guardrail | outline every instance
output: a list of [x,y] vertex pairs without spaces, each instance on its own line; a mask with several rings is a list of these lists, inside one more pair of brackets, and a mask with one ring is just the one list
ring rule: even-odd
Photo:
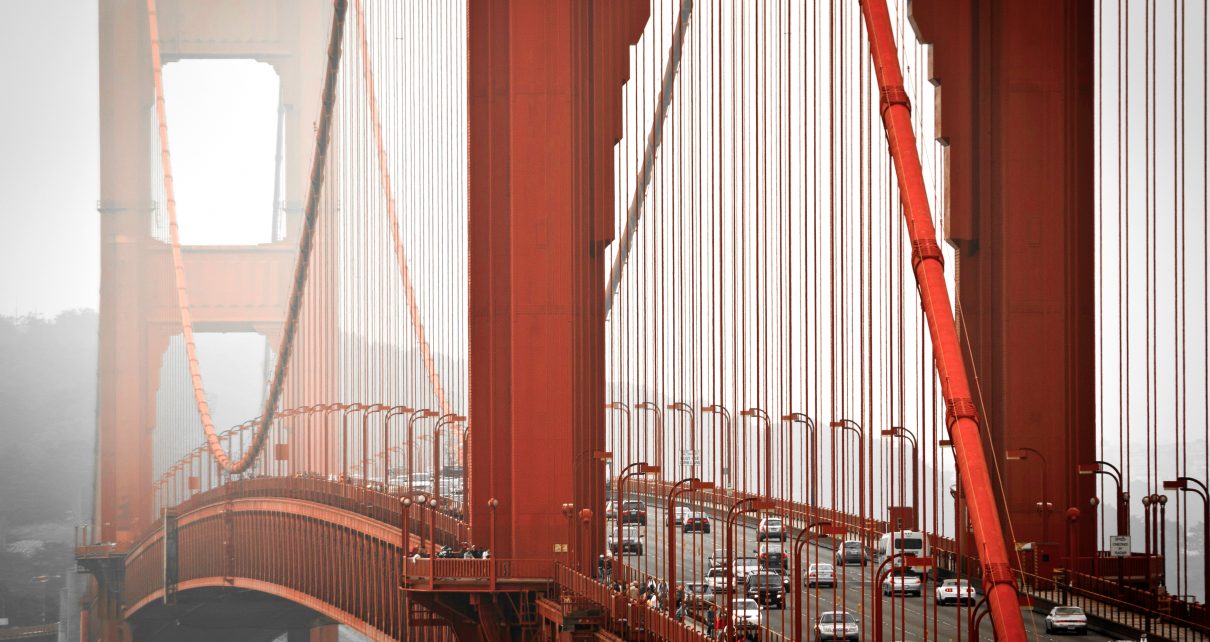
[[1080,606],[1088,616],[1104,620],[1111,627],[1119,627],[1136,636],[1147,633],[1150,640],[1168,640],[1174,642],[1205,642],[1210,634],[1203,609],[1198,613],[1172,612],[1171,605],[1175,600],[1165,601],[1155,594],[1130,587],[1119,590],[1117,583],[1096,577],[1077,573],[1061,573],[1055,578],[1047,578],[1020,572],[1022,593],[1056,605]]
[[413,590],[438,591],[489,591],[500,588],[500,584],[511,585],[525,585],[530,588],[536,584],[548,584],[553,581],[555,570],[553,561],[537,559],[499,559],[423,558],[414,556],[404,560],[403,569],[405,588]]
[[585,599],[601,607],[606,613],[606,626],[615,634],[629,640],[662,640],[666,642],[711,642],[711,638],[662,611],[648,607],[644,602],[631,599],[624,594],[595,579],[560,564],[555,568],[555,577],[561,591],[568,592]]

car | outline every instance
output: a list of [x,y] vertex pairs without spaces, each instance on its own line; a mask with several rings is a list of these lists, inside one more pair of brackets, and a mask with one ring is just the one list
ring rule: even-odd
[[810,587],[819,586],[825,586],[830,587],[835,586],[836,581],[835,576],[835,569],[831,564],[823,563],[817,563],[809,566],[805,584]]
[[782,542],[764,542],[759,545],[757,549],[758,562],[763,570],[768,570],[781,573],[788,570],[788,556],[784,553]]
[[712,589],[715,594],[722,594],[726,589],[727,573],[725,567],[721,566],[714,566],[707,570],[705,577],[705,581]]
[[611,530],[609,537],[609,550],[616,556],[625,554],[629,552],[642,556],[644,553],[644,548],[641,535],[638,526],[622,526],[621,539],[621,551],[619,551],[616,531]]
[[859,541],[853,540],[845,541],[837,547],[834,561],[837,566],[844,566],[850,563],[860,565],[865,565],[868,561],[868,556],[866,553],[864,545]]
[[829,611],[819,614],[814,627],[814,634],[816,642],[821,642],[835,640],[859,641],[860,637],[858,622],[852,614],[846,611]]
[[1047,633],[1064,632],[1075,632],[1081,634],[1086,634],[1088,625],[1087,618],[1082,608],[1075,606],[1064,605],[1053,607],[1045,618],[1045,626]]
[[773,608],[784,609],[784,588],[781,574],[764,571],[749,573],[746,577],[744,583],[744,590],[746,597],[755,600],[758,604]]
[[953,603],[973,603],[976,601],[975,592],[967,580],[945,579],[935,590],[935,600],[937,604],[942,605]]
[[773,517],[765,517],[760,520],[757,532],[757,541],[760,542],[769,539],[777,539],[784,542],[788,538],[788,534],[781,518]]
[[646,506],[642,501],[634,500],[622,501],[618,514],[618,519],[624,524],[638,524],[643,526],[647,526],[647,513]]
[[756,557],[737,557],[734,562],[733,569],[737,581],[742,583],[748,574],[761,570],[759,563]]
[[616,510],[616,505],[614,501],[610,500],[611,501],[607,501],[605,509],[605,518],[608,520],[612,520],[616,518],[617,511]]
[[676,506],[671,513],[666,513],[664,522],[666,526],[671,525],[682,525],[689,514],[689,510],[687,508],[680,506]]
[[711,523],[709,517],[703,513],[697,512],[691,514],[683,520],[682,528],[682,532],[700,532],[706,534],[711,533]]
[[683,585],[682,601],[688,609],[705,610],[714,599],[716,592],[712,584],[708,582],[690,582]]
[[424,492],[431,492],[433,488],[433,477],[431,473],[425,472],[412,473],[409,477],[409,488],[411,493]]
[[748,598],[735,598],[732,603],[733,619],[737,633],[744,635],[750,639],[754,639],[759,632],[760,622],[760,608],[755,600]]
[[725,565],[727,557],[726,549],[720,549],[715,549],[708,558],[708,567],[717,567]]
[[887,596],[896,594],[907,595],[922,596],[923,586],[920,577],[907,573],[900,574],[896,573],[888,576],[882,583],[882,593]]

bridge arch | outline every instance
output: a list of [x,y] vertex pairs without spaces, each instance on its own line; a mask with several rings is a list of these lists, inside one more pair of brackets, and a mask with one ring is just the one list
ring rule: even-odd
[[[374,639],[404,639],[409,609],[398,583],[403,556],[397,498],[353,486],[309,478],[261,478],[233,481],[220,488],[200,494],[181,505],[174,522],[177,543],[176,584],[165,586],[165,541],[171,520],[161,519],[142,541],[132,547],[124,560],[124,618],[137,621],[144,610],[169,598],[204,589],[243,589],[281,598]],[[410,632],[410,639],[443,638],[444,627],[432,626]]]

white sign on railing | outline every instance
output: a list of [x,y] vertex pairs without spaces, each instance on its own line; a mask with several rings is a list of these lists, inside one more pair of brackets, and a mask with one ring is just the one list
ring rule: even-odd
[[1129,557],[1131,549],[1131,538],[1127,535],[1115,535],[1110,537],[1110,554],[1114,557]]

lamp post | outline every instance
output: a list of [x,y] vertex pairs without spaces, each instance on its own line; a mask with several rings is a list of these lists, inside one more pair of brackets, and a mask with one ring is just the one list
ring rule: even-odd
[[772,487],[771,482],[772,476],[771,467],[771,421],[769,415],[764,411],[758,408],[754,407],[740,411],[741,417],[756,418],[763,421],[765,425],[764,450],[764,472],[763,491],[762,495],[767,498],[771,498]]
[[347,423],[349,413],[366,410],[370,407],[359,403],[354,403],[347,406],[342,413],[341,438],[342,436],[342,481],[347,483],[349,479],[349,451]]
[[913,434],[902,427],[895,426],[888,429],[880,431],[882,436],[891,437],[898,437],[909,442],[912,448],[913,470],[912,483],[913,529],[918,528],[919,516],[919,474],[918,443],[916,438]]
[[1121,472],[1117,467],[1105,461],[1097,460],[1089,464],[1080,464],[1077,469],[1079,475],[1105,475],[1114,480],[1116,488],[1116,535],[1127,535],[1129,520],[1129,513],[1128,494],[1123,492]]
[[668,532],[667,533],[667,573],[669,592],[675,591],[676,585],[676,542],[675,531],[676,525],[671,518],[673,511],[676,497],[682,493],[704,490],[712,490],[716,486],[711,482],[704,482],[696,478],[686,478],[680,480],[673,485],[668,494],[666,510]]
[[383,449],[384,489],[389,489],[390,475],[390,453],[392,449],[389,444],[391,443],[389,431],[390,421],[392,417],[413,412],[415,410],[407,406],[393,406],[388,408],[383,419]]
[[688,450],[690,459],[688,477],[694,477],[696,474],[696,450],[695,417],[693,408],[684,402],[677,402],[668,404],[667,409],[671,411],[677,411],[685,413],[689,419],[689,431]]
[[1036,456],[1041,463],[1043,470],[1041,481],[1042,501],[1038,503],[1038,509],[1042,517],[1042,538],[1043,542],[1049,542],[1049,516],[1051,512],[1052,505],[1049,501],[1047,491],[1049,466],[1045,458],[1040,451],[1030,447],[1021,447],[1021,448],[1006,450],[1005,455],[1006,461],[1022,461]]
[[370,459],[369,448],[369,416],[375,413],[389,410],[389,407],[382,404],[373,404],[367,408],[362,417],[362,486],[368,487],[370,482],[370,476],[369,463]]
[[[929,557],[914,557],[900,552],[889,556],[880,564],[875,574],[875,582],[872,590],[879,591],[888,574],[895,569],[893,561],[899,558],[903,558],[902,569],[916,567],[927,568],[933,566],[933,560]],[[883,642],[883,629],[882,606],[883,600],[876,595],[874,601],[874,642]],[[892,568],[886,568],[888,564],[892,564]]]
[[[795,600],[794,621],[795,640],[804,640],[803,633],[803,625],[802,590],[803,583],[802,550],[809,539],[824,535],[841,535],[845,532],[843,527],[833,527],[831,521],[818,521],[810,524],[797,535],[794,544],[794,572],[791,576],[794,587]],[[815,537],[807,538],[815,529],[819,530],[814,533]]]
[[[606,410],[614,410],[623,413],[625,420],[625,435],[630,438],[632,425],[630,408],[624,403],[619,401],[615,401],[606,404]],[[629,459],[634,457],[633,448],[627,447],[625,457],[619,454],[619,459]],[[621,454],[621,438],[614,445],[614,449]]]
[[814,509],[818,507],[817,496],[817,468],[818,456],[817,447],[818,443],[816,425],[813,419],[804,413],[793,412],[782,416],[782,422],[797,423],[805,425],[809,433],[810,445],[808,458],[813,464],[811,468],[808,493],[810,506]]
[[621,561],[623,553],[622,530],[622,504],[624,493],[624,485],[627,478],[649,474],[659,474],[660,466],[653,466],[644,461],[640,461],[631,464],[624,468],[619,474],[616,492],[617,493],[616,508],[617,514],[615,519],[616,531],[615,544],[617,548],[616,562],[619,569],[619,576],[625,583],[625,569]]
[[749,497],[735,502],[728,511],[724,525],[726,532],[726,558],[725,575],[726,579],[724,597],[727,615],[726,620],[727,626],[734,627],[733,613],[734,605],[734,525],[740,515],[747,513],[775,508],[775,504],[772,500]]
[[417,420],[423,418],[431,418],[439,415],[437,412],[427,408],[413,409],[409,415],[406,427],[406,437],[408,449],[407,457],[408,461],[407,468],[409,477],[408,480],[408,492],[412,491],[412,481],[416,472],[414,450],[415,439],[414,432],[414,425]]
[[[1163,489],[1168,490],[1177,490],[1192,493],[1199,496],[1203,503],[1203,543],[1210,542],[1210,491],[1205,483],[1192,477],[1181,476],[1173,480],[1163,482]],[[1210,602],[1210,557],[1204,551],[1202,555],[1204,564],[1203,579],[1203,602]]]
[[440,492],[441,482],[440,484],[442,470],[441,465],[440,451],[441,443],[441,430],[443,426],[454,423],[462,422],[466,422],[466,417],[455,413],[448,413],[439,417],[433,432],[433,450],[432,463],[434,479],[432,496],[434,500],[445,496]]
[[733,424],[730,412],[723,406],[719,404],[701,406],[701,413],[718,414],[722,415],[724,422],[724,429],[721,449],[721,455],[717,455],[720,462],[720,473],[724,488],[730,488],[732,484],[731,470],[732,464],[729,447],[728,436],[733,431]]
[[661,467],[664,463],[664,455],[663,448],[664,444],[663,425],[663,413],[658,405],[649,401],[644,401],[635,405],[635,409],[652,411],[655,415],[656,420],[655,427],[655,435],[654,454],[656,462],[655,467]]
[[[861,491],[861,485],[865,480],[865,459],[860,450],[864,442],[864,432],[862,426],[854,420],[844,418],[830,422],[830,427],[833,431],[839,429],[854,432],[858,439],[859,481],[858,488],[858,515],[860,520],[865,518],[865,508],[864,495]],[[864,527],[859,530],[863,535],[863,543],[869,544],[869,535]],[[869,484],[871,495],[873,491],[872,484]]]

